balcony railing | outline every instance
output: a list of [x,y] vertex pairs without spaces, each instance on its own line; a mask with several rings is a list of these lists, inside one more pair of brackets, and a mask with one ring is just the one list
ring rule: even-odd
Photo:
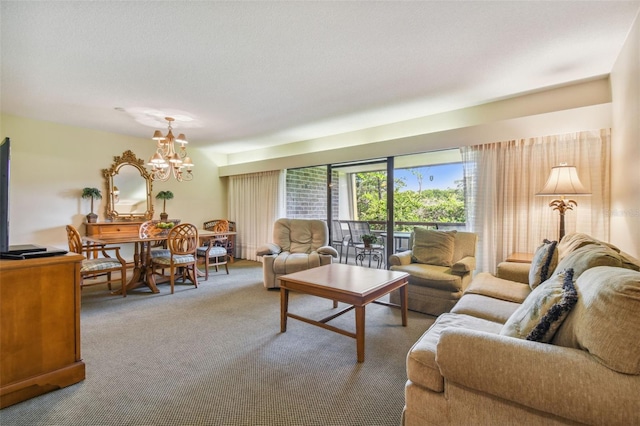
[[[405,231],[410,232],[414,226],[419,226],[442,230],[464,230],[466,227],[466,223],[450,222],[419,222],[399,221],[394,223],[397,231]],[[372,230],[382,231],[386,231],[386,221],[368,221],[371,226]]]

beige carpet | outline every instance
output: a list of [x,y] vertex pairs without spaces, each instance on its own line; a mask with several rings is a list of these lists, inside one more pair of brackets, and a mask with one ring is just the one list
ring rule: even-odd
[[[83,293],[81,318],[82,354],[87,370],[86,379],[81,383],[34,398],[0,411],[1,425],[394,425],[398,425],[404,403],[405,359],[408,349],[433,322],[433,317],[409,312],[409,327],[402,327],[399,310],[379,305],[369,305],[366,310],[366,361],[360,365],[356,361],[355,340],[290,318],[287,333],[279,333],[279,291],[266,291],[262,284],[261,264],[248,261],[236,261],[230,268],[230,275],[215,271],[197,290],[191,285],[176,284],[176,294],[170,295],[168,285],[160,285],[161,294],[152,295],[144,289],[134,290],[125,298],[109,295],[104,286],[87,287]],[[291,294],[290,311],[319,319],[332,310],[331,301],[300,294]],[[352,311],[330,323],[354,331],[354,319]]]

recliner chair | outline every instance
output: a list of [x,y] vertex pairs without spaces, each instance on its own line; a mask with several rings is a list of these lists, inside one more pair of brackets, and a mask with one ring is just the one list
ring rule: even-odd
[[296,219],[280,218],[274,223],[273,232],[273,242],[259,247],[257,251],[257,256],[262,256],[264,280],[264,285],[267,289],[280,287],[278,277],[284,275],[332,263],[332,259],[338,256],[338,252],[329,245],[327,222],[311,219]]

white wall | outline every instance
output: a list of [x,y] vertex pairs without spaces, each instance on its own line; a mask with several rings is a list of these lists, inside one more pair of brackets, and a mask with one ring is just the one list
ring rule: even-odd
[[[67,248],[65,225],[73,224],[84,234],[83,222],[86,214],[90,212],[90,200],[82,200],[80,195],[83,187],[97,187],[103,192],[103,199],[95,201],[94,210],[99,216],[100,221],[104,220],[106,207],[106,185],[101,170],[111,167],[114,158],[129,149],[146,161],[152,154],[155,142],[150,139],[144,139],[11,116],[1,115],[1,137],[9,137],[11,141],[11,163],[9,211],[10,219],[10,244],[21,244],[32,243]],[[200,225],[206,220],[227,217],[227,194],[224,179],[219,178],[217,165],[196,149],[189,147],[189,153],[195,164],[193,181],[180,183],[173,180],[165,182],[153,182],[152,196],[163,190],[170,190],[176,195],[174,199],[167,201],[167,211],[171,218],[177,218]],[[154,200],[155,218],[159,218],[162,207],[161,200]]]
[[512,139],[534,137],[611,127],[610,105],[611,97],[608,77],[598,79],[501,100],[481,105],[393,124],[316,139],[228,156],[229,164],[219,168],[221,176],[297,167],[302,167],[439,150]]
[[612,135],[612,161],[611,192],[612,207],[611,212],[603,212],[611,216],[611,242],[636,257],[640,257],[640,16],[639,14],[612,71],[611,76],[613,130]]

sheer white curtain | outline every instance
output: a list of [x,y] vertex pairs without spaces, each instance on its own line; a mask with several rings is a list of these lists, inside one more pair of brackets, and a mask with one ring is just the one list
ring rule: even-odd
[[533,252],[543,239],[558,240],[559,232],[559,213],[547,205],[556,197],[535,195],[544,186],[552,167],[564,162],[577,168],[580,180],[592,195],[571,197],[579,204],[574,210],[567,211],[565,217],[565,233],[583,232],[604,240],[609,240],[609,222],[607,213],[610,209],[610,128],[597,131],[591,131],[494,143],[461,148],[465,172],[467,223],[467,229],[479,235],[478,270],[494,272],[498,263],[514,252]]
[[285,171],[271,171],[245,175],[231,176],[229,180],[228,202],[229,210],[229,217],[236,222],[238,233],[236,240],[236,257],[257,261],[256,251],[258,247],[272,241],[273,227],[274,222],[283,215],[285,203]]

